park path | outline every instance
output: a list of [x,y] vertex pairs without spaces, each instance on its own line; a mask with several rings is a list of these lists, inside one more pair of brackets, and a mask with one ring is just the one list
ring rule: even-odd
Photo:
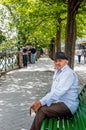
[[[0,130],[29,130],[30,127],[33,119],[34,118],[34,114],[33,112],[31,118],[29,114],[29,109],[31,102],[37,99],[39,99],[45,95],[47,91],[49,91],[51,86],[53,73],[54,69],[53,62],[48,56],[43,56],[34,64],[29,64],[27,68],[24,68],[13,71],[10,72],[0,78]],[[78,75],[79,79],[79,87],[81,91],[83,85],[86,84],[86,64],[83,64],[83,61],[81,64],[77,64],[77,62],[75,62],[75,66],[74,69]]]

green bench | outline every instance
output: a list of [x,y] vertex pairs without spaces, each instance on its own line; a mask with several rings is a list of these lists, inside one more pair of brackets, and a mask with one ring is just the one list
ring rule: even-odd
[[45,121],[44,119],[41,126],[41,130],[86,130],[86,85],[85,85],[79,95],[79,100],[80,102],[79,107],[77,111],[72,118],[59,118],[59,116],[57,120],[57,118],[51,118],[47,119],[46,117]]

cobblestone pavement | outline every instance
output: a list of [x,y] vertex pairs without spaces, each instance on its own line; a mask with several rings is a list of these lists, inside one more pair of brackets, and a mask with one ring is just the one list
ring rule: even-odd
[[[0,78],[0,130],[29,130],[31,124],[34,117],[34,113],[33,112],[31,117],[30,118],[29,111],[29,107],[31,102],[42,97],[46,94],[46,92],[50,90],[52,79],[54,67],[53,65],[53,61],[52,61],[46,56],[44,56],[38,60],[35,64],[29,64],[27,68],[23,68],[18,70],[12,71],[5,75]],[[82,87],[86,82],[85,83],[86,77],[86,64],[77,64],[75,61],[75,70],[79,76],[79,84],[80,90]]]

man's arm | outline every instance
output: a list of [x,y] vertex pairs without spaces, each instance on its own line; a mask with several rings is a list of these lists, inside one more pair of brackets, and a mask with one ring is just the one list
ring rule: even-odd
[[68,72],[62,74],[60,80],[56,82],[55,83],[55,88],[54,86],[53,90],[40,100],[41,104],[44,105],[50,106],[53,102],[58,101],[68,90],[68,88],[69,90],[71,86],[72,86],[74,78],[74,74],[70,72],[66,71]]

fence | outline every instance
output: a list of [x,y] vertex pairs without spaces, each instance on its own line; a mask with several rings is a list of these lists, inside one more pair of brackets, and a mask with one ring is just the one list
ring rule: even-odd
[[4,73],[5,73],[9,71],[20,67],[19,64],[19,56],[18,52],[14,52],[5,50],[4,52],[0,52],[0,76]]

